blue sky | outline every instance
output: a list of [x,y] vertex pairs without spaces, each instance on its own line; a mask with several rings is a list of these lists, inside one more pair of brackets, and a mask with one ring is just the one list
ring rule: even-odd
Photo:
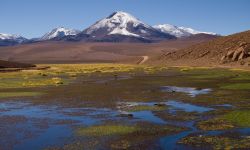
[[125,11],[135,16],[141,20],[151,25],[167,23],[179,26],[191,27],[198,30],[205,31],[210,31],[225,35],[234,33],[250,29],[250,0],[0,0],[0,33],[8,33],[19,34],[29,38],[34,37],[39,37],[53,28],[62,26],[70,28],[74,28],[82,30],[84,29],[98,20],[109,15],[113,12],[118,10]]

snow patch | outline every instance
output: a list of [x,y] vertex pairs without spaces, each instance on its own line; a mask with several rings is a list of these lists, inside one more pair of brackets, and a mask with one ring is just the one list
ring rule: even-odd
[[178,28],[192,34],[199,34],[203,33],[204,34],[217,35],[217,34],[212,32],[208,32],[198,31],[191,28],[181,27]]
[[18,35],[14,35],[10,34],[0,33],[0,39],[5,40],[9,39],[13,39],[22,38],[22,37]]
[[158,25],[152,26],[156,29],[162,32],[167,33],[173,35],[177,37],[186,37],[191,35],[200,34],[204,34],[217,35],[216,33],[210,32],[204,32],[195,30],[191,28],[181,27],[176,26],[168,24],[160,24],[162,25]]
[[72,29],[65,28],[63,27],[58,27],[60,28],[56,28],[45,34],[41,39],[42,40],[48,40],[58,37],[62,37],[72,35],[78,35],[76,34],[80,33],[80,31]]
[[123,29],[117,28],[116,28],[111,32],[110,31],[109,35],[116,34],[124,35],[128,36],[132,36],[139,37],[139,35],[132,33],[126,30],[126,28],[121,28]]
[[11,34],[0,33],[0,39],[3,40],[12,40],[17,42],[20,43],[24,42],[26,39],[27,41],[27,39],[19,35],[15,35]]

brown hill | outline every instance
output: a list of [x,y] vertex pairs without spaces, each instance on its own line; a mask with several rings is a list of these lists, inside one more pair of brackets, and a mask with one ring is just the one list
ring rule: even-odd
[[163,53],[164,57],[162,59],[166,64],[171,65],[181,65],[204,66],[227,65],[248,65],[250,53],[250,31],[245,31],[247,32],[243,32],[223,37],[220,37],[210,41],[204,43],[200,43],[187,48],[186,48],[176,51],[169,53]]
[[210,40],[217,37],[206,37],[208,36],[200,37],[195,36],[187,38],[175,40],[165,41],[158,43],[108,43],[97,43],[75,42],[62,42],[57,41],[45,42],[41,42],[16,46],[10,47],[0,47],[0,59],[5,60],[22,62],[31,63],[75,63],[98,62],[114,62],[131,63],[135,63],[144,56],[149,56],[149,61],[146,62],[154,61],[154,58],[163,52],[167,52],[174,51],[199,43]]

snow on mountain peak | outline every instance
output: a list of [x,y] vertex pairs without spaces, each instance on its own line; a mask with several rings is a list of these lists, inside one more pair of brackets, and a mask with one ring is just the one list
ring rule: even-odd
[[10,34],[0,33],[0,40],[11,40],[15,41],[19,43],[21,43],[26,40],[27,40],[27,39],[21,36],[17,35]]
[[179,27],[173,25],[167,24],[163,24],[154,26],[153,27],[162,32],[167,33],[168,33],[177,37],[179,37],[190,36],[191,34],[187,32],[182,30],[183,29],[179,29]]
[[16,39],[21,37],[22,36],[9,34],[1,33],[0,34],[0,39],[4,40],[11,39]]
[[63,27],[58,27],[60,28],[56,28],[45,34],[41,39],[42,40],[48,40],[53,39],[59,37],[59,38],[62,37],[71,35],[75,35],[79,33],[80,33],[80,31],[72,29],[65,28]]
[[212,32],[208,32],[198,31],[191,28],[181,27],[178,28],[182,30],[183,30],[192,34],[204,34],[217,35],[217,34]]
[[118,11],[116,12],[115,12],[108,17],[106,18],[108,19],[113,23],[121,23],[119,24],[124,25],[130,22],[131,23],[135,24],[133,25],[135,26],[141,23],[143,24],[140,20],[128,13],[122,11]]
[[200,34],[204,34],[217,35],[216,33],[210,32],[204,32],[195,30],[191,28],[182,27],[178,27],[173,25],[167,24],[163,24],[154,26],[152,26],[156,29],[162,32],[167,33],[168,33],[177,37],[186,37],[191,35]]
[[139,35],[132,33],[128,31],[128,25],[132,25],[133,27],[137,27],[138,25],[142,25],[149,28],[151,26],[149,26],[145,24],[135,17],[128,13],[122,11],[118,11],[111,14],[111,15],[97,22],[89,28],[86,31],[87,34],[91,34],[100,29],[101,28],[106,28],[109,33],[108,33],[109,35],[113,34],[117,34],[130,36],[134,36],[138,37]]

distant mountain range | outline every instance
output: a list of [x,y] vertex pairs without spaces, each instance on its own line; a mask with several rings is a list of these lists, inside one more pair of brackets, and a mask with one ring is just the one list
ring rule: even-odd
[[29,40],[21,36],[17,35],[6,34],[0,33],[0,46],[10,46],[20,44],[28,41]]
[[145,42],[147,43],[179,38],[191,36],[196,34],[200,34],[217,35],[216,33],[208,32],[197,31],[191,28],[179,27],[172,25],[167,24],[151,26],[141,21],[135,17],[128,13],[120,11],[113,13],[109,16],[105,18],[98,21],[86,29],[82,31],[72,29],[68,29],[63,27],[56,28],[47,33],[39,38],[27,39],[21,36],[6,34],[0,34],[0,46],[10,46],[25,43],[30,43],[34,42],[55,40],[58,41],[75,41],[98,42]]

